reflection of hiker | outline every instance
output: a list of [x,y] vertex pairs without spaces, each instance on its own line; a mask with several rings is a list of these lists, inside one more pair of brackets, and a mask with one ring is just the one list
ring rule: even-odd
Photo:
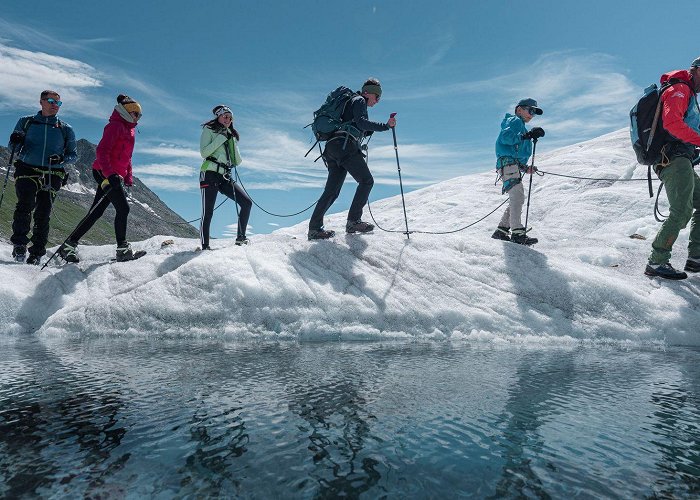
[[202,200],[202,215],[200,229],[200,237],[203,250],[209,250],[210,226],[218,191],[234,201],[240,207],[235,245],[243,245],[248,243],[246,236],[246,230],[253,202],[235,180],[231,173],[232,169],[242,162],[238,149],[239,134],[232,124],[233,120],[231,109],[224,105],[218,105],[211,110],[216,117],[204,124],[200,140],[200,153],[204,161],[201,167],[200,176],[200,185]]
[[645,275],[677,280],[687,278],[687,274],[674,269],[670,263],[672,247],[680,231],[691,221],[687,260],[685,270],[691,272],[700,272],[700,179],[693,169],[693,162],[697,157],[696,147],[700,147],[700,112],[696,95],[700,88],[700,57],[692,62],[689,70],[677,70],[662,75],[660,80],[662,85],[672,79],[679,80],[664,91],[660,98],[662,103],[662,125],[667,135],[660,162],[654,168],[664,185],[670,207],[669,215],[661,227],[652,244],[652,250],[645,271]]
[[361,220],[364,205],[367,203],[374,181],[359,145],[363,137],[375,131],[386,131],[397,124],[395,118],[391,117],[386,124],[368,120],[367,108],[372,107],[379,102],[382,92],[380,81],[370,77],[364,84],[360,93],[349,100],[346,105],[341,117],[344,126],[327,141],[323,154],[324,161],[328,170],[328,176],[324,191],[318,201],[309,223],[308,240],[327,239],[334,236],[336,232],[323,229],[323,217],[339,195],[348,172],[358,183],[357,189],[349,210],[346,227],[346,233],[365,233],[373,230],[374,226]]
[[97,185],[95,196],[90,212],[58,250],[59,255],[68,262],[78,262],[77,247],[80,239],[103,214],[110,202],[114,207],[116,212],[114,226],[117,245],[116,254],[116,261],[126,261],[138,258],[139,254],[135,255],[126,239],[129,206],[124,186],[133,186],[132,165],[131,161],[135,140],[135,127],[142,114],[140,104],[126,95],[118,95],[117,103],[97,147],[92,173]]
[[497,229],[493,234],[492,238],[528,245],[536,244],[538,240],[527,236],[526,229],[521,222],[522,210],[525,198],[522,177],[524,173],[532,173],[527,163],[532,151],[531,138],[536,140],[544,135],[543,128],[535,127],[529,132],[525,126],[535,115],[542,115],[543,111],[538,106],[534,99],[528,98],[518,102],[514,115],[507,113],[501,124],[501,131],[496,142],[497,171],[502,182],[502,193],[507,193],[509,197],[509,204],[504,213]]
[[17,202],[13,218],[13,233],[11,237],[14,259],[24,263],[29,241],[28,235],[33,216],[34,224],[31,240],[32,244],[28,251],[27,264],[38,265],[46,251],[52,205],[58,191],[67,181],[66,165],[75,162],[77,158],[77,152],[74,132],[71,126],[56,118],[62,102],[58,93],[51,90],[44,90],[40,96],[41,110],[35,115],[20,118],[10,138],[10,145],[18,151],[14,174]]

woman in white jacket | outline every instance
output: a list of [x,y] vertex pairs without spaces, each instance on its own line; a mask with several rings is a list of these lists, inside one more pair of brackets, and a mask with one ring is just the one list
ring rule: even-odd
[[238,207],[238,223],[236,245],[243,245],[248,243],[246,236],[246,230],[253,202],[236,182],[231,170],[242,162],[238,149],[239,134],[232,125],[233,119],[231,109],[224,105],[218,105],[211,110],[216,117],[204,124],[200,140],[200,154],[204,160],[200,172],[200,187],[202,199],[202,215],[200,229],[200,237],[203,250],[210,250],[209,241],[210,225],[218,191],[234,201]]

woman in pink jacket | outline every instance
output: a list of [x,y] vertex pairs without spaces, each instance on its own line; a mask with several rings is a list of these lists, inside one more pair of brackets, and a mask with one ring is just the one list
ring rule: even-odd
[[129,207],[124,186],[133,186],[132,165],[131,161],[135,140],[135,128],[141,116],[141,105],[130,97],[120,94],[117,98],[117,103],[96,149],[96,158],[93,164],[93,175],[98,185],[93,203],[87,215],[59,249],[59,255],[68,262],[79,262],[77,247],[80,239],[103,214],[110,202],[114,207],[116,212],[114,224],[117,246],[116,261],[127,261],[143,256],[145,252],[133,252],[126,238]]

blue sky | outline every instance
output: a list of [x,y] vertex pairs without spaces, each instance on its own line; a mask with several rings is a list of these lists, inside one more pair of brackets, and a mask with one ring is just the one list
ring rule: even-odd
[[[39,92],[47,87],[58,90],[64,102],[60,116],[75,127],[76,135],[97,143],[118,93],[127,93],[142,103],[143,111],[134,158],[135,174],[188,221],[200,216],[198,141],[202,123],[210,118],[213,105],[224,102],[233,108],[236,127],[241,134],[241,179],[257,203],[273,213],[293,213],[310,205],[319,196],[326,178],[323,164],[302,156],[312,143],[310,130],[303,128],[329,91],[342,84],[358,89],[368,75],[380,78],[384,91],[381,102],[370,110],[370,118],[385,122],[390,112],[398,112],[397,134],[404,188],[410,190],[464,174],[494,168],[493,146],[502,117],[522,97],[535,97],[546,113],[530,123],[544,127],[548,135],[537,144],[541,153],[628,126],[628,112],[641,90],[667,70],[686,68],[700,52],[693,24],[683,20],[695,16],[694,1],[674,1],[673,9],[651,1],[524,2],[508,1],[357,1],[353,3],[312,1],[219,1],[117,2],[75,1],[60,3],[39,0],[7,3],[0,13],[0,126],[8,136],[19,115],[37,112]],[[376,134],[370,144],[370,166],[376,182],[371,201],[399,193],[396,162],[390,133]],[[253,207],[250,234],[264,233],[309,217],[311,212],[292,218],[273,218]],[[212,235],[228,235],[236,219],[232,203],[225,204],[214,215]],[[350,178],[331,212],[347,210],[356,185]],[[652,27],[672,15],[677,19],[665,29]]]

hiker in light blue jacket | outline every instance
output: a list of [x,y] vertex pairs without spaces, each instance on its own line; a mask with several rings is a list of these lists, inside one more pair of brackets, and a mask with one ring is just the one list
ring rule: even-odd
[[509,195],[509,204],[504,213],[497,229],[493,234],[492,238],[527,245],[537,244],[538,239],[528,237],[521,221],[524,198],[524,189],[522,183],[522,175],[529,171],[527,163],[532,151],[532,139],[536,140],[544,135],[543,128],[535,127],[529,132],[525,125],[536,115],[542,115],[543,111],[538,106],[534,99],[527,98],[519,101],[513,114],[506,113],[501,125],[501,131],[495,145],[497,160],[496,168],[502,184],[502,193]]

